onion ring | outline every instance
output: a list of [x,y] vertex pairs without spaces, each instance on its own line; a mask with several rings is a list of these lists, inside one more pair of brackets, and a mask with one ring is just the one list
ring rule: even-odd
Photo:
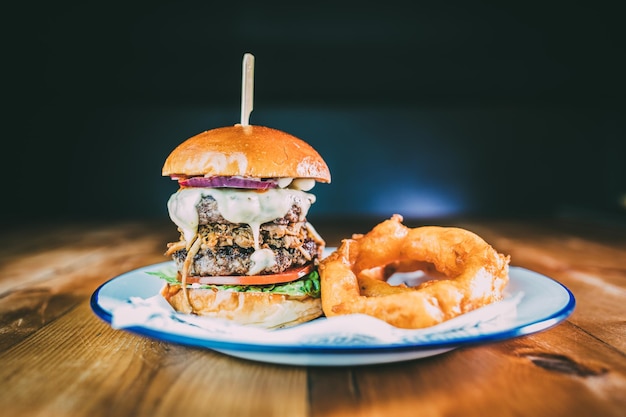
[[[320,263],[321,293],[323,311],[327,317],[349,314],[366,314],[385,321],[395,327],[413,329],[429,327],[502,299],[504,289],[509,281],[508,270],[510,258],[499,253],[477,235],[465,229],[451,227],[429,226],[409,228],[402,224],[403,219],[401,215],[397,214],[377,225],[365,235],[355,235],[350,239],[344,239],[338,249]],[[413,288],[405,285],[393,286],[386,282],[395,272],[424,271],[426,275],[433,278]]]

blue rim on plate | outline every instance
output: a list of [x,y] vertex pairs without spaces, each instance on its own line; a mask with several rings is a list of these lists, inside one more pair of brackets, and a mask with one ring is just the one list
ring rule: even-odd
[[[517,294],[523,294],[516,308],[516,315],[501,326],[471,332],[450,330],[438,333],[416,342],[410,340],[386,345],[378,343],[370,344],[366,342],[341,344],[315,343],[272,344],[271,340],[261,343],[223,340],[208,335],[174,333],[152,326],[139,326],[125,327],[126,331],[158,340],[184,345],[209,349],[246,359],[294,365],[354,365],[400,361],[430,356],[463,346],[496,342],[536,333],[552,327],[563,321],[571,315],[575,307],[575,298],[569,289],[555,280],[535,272],[519,267],[510,267],[510,283],[507,288],[509,298]],[[117,276],[98,287],[91,297],[90,304],[95,314],[107,323],[112,324],[112,305],[124,305],[132,297],[149,298],[157,295],[163,284],[159,278],[145,273],[174,264],[170,261],[136,269]]]

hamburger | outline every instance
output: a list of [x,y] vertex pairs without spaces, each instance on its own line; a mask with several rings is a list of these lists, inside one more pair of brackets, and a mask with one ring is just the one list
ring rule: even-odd
[[312,320],[322,315],[319,278],[317,267],[326,243],[305,217],[316,198],[310,191],[317,182],[329,183],[331,179],[328,166],[318,152],[306,142],[286,132],[262,126],[240,124],[205,131],[184,141],[168,155],[162,169],[162,174],[178,182],[179,188],[169,199],[167,204],[169,215],[180,233],[180,240],[168,244],[166,255],[173,257],[176,272],[167,277],[161,294],[174,309],[179,312],[230,320],[236,323],[271,328],[286,327]]

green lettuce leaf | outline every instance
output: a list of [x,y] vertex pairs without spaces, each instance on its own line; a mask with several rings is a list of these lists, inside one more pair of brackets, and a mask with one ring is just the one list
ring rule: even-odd
[[[307,295],[315,298],[319,298],[321,293],[320,284],[320,278],[316,269],[307,275],[295,281],[280,284],[258,285],[194,285],[193,288],[210,289],[239,292],[264,292],[294,296],[302,296]],[[164,268],[156,271],[148,271],[147,274],[158,277],[170,284],[177,285],[181,284],[177,279],[177,271],[173,268]],[[192,287],[192,284],[188,284],[188,288]]]

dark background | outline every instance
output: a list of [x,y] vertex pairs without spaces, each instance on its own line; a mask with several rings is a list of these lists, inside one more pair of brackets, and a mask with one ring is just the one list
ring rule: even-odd
[[352,2],[192,2],[188,1],[116,2],[39,2],[3,8],[3,131],[2,159],[4,166],[3,223],[15,226],[25,222],[73,219],[159,218],[167,216],[166,201],[177,185],[160,174],[166,155],[179,143],[202,130],[239,123],[242,54],[255,54],[255,108],[250,123],[278,128],[305,139],[321,153],[332,171],[333,182],[313,189],[318,198],[309,217],[387,216],[397,212],[410,219],[467,216],[586,216],[623,220],[626,211],[624,23],[618,2],[410,2],[406,1]]

